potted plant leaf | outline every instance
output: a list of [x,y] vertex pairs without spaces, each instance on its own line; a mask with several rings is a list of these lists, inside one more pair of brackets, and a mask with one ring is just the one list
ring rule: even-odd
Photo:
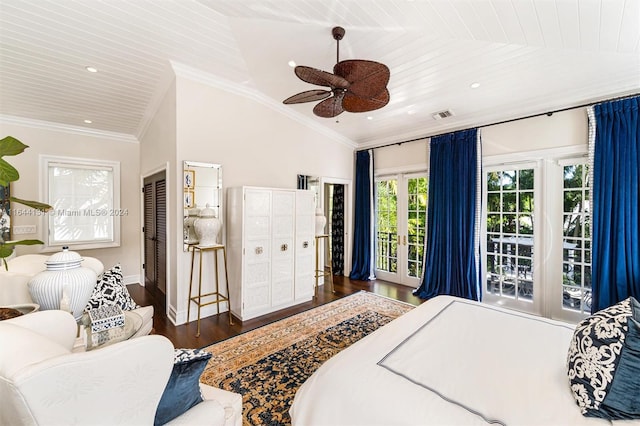
[[9,228],[10,224],[10,213],[9,209],[10,203],[18,203],[45,213],[53,208],[50,205],[40,202],[21,199],[10,195],[9,187],[10,183],[18,180],[20,176],[16,168],[7,162],[4,157],[17,155],[23,152],[28,146],[11,136],[7,136],[0,140],[0,185],[4,190],[0,191],[0,233],[0,257],[4,263],[5,269],[9,269],[5,258],[10,257],[17,245],[32,245],[43,244],[42,241],[35,239],[28,239],[15,241],[11,240],[6,241],[3,237],[9,233],[3,228]]

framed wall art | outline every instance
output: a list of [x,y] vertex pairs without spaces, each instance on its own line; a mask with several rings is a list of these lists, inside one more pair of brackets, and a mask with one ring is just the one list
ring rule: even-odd
[[195,171],[193,170],[185,170],[184,173],[184,188],[187,189],[193,189],[195,186]]
[[195,207],[195,195],[194,191],[190,191],[186,190],[184,192],[184,208],[190,208]]

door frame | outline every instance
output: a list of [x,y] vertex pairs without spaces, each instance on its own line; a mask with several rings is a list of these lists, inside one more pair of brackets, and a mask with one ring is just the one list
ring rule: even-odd
[[171,244],[169,243],[172,239],[170,232],[170,208],[171,204],[169,170],[169,162],[140,174],[139,186],[140,190],[139,197],[140,206],[139,229],[140,253],[140,285],[145,287],[145,272],[143,267],[144,261],[144,233],[141,231],[144,223],[144,194],[141,192],[144,187],[144,180],[153,175],[161,172],[165,172],[166,190],[166,204],[165,208],[166,222],[166,227],[165,231],[167,236],[166,247],[166,273],[165,302],[165,315],[168,315],[170,308],[171,293],[174,288],[170,285],[171,269],[171,264],[170,260],[172,256]]
[[[408,221],[401,220],[401,216],[397,210],[396,214],[398,219],[397,228],[397,238],[403,237],[404,245],[398,241],[398,258],[397,256],[398,268],[397,273],[392,273],[375,269],[376,277],[399,284],[410,287],[418,287],[422,279],[422,272],[419,277],[412,278],[407,276],[408,250],[406,239],[408,232]],[[401,170],[388,173],[376,173],[374,180],[374,186],[378,180],[383,180],[396,179],[398,187],[398,193],[397,206],[403,206],[403,213],[402,218],[407,218],[408,198],[408,192],[405,190],[407,185],[408,179],[419,177],[429,177],[428,170]],[[373,243],[376,247],[377,229],[373,237]],[[377,210],[374,213],[374,219],[377,223]],[[424,257],[423,259],[423,269],[424,267]],[[400,249],[401,245],[404,248]]]
[[[328,177],[321,176],[319,184],[319,199],[320,205],[326,217],[327,215],[327,206],[325,202],[325,184],[339,184],[344,186],[344,268],[343,275],[348,276],[350,272],[352,264],[351,262],[352,256],[351,247],[352,243],[351,239],[353,222],[352,211],[353,195],[352,180],[348,179]],[[324,251],[321,261],[324,262]],[[326,220],[330,220],[328,216]]]

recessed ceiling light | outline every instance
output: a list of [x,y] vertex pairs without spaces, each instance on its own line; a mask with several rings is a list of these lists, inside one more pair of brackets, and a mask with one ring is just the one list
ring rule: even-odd
[[89,124],[93,123],[92,122],[92,120],[85,119],[84,122],[84,123]]
[[367,116],[368,121],[369,120],[373,120],[373,116]]
[[296,62],[292,60],[291,59],[288,63],[288,64],[290,67],[294,67],[296,66]]
[[98,72],[97,68],[89,66],[85,67],[85,69],[89,72],[93,73],[97,73]]
[[469,86],[473,89],[477,89],[476,88],[480,87],[480,83],[476,82],[474,82]]

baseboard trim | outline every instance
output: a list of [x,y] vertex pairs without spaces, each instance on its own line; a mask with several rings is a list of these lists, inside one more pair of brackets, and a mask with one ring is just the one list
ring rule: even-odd
[[137,274],[133,275],[123,276],[123,282],[125,285],[134,284],[139,284],[144,287],[144,283],[140,280],[140,274]]

